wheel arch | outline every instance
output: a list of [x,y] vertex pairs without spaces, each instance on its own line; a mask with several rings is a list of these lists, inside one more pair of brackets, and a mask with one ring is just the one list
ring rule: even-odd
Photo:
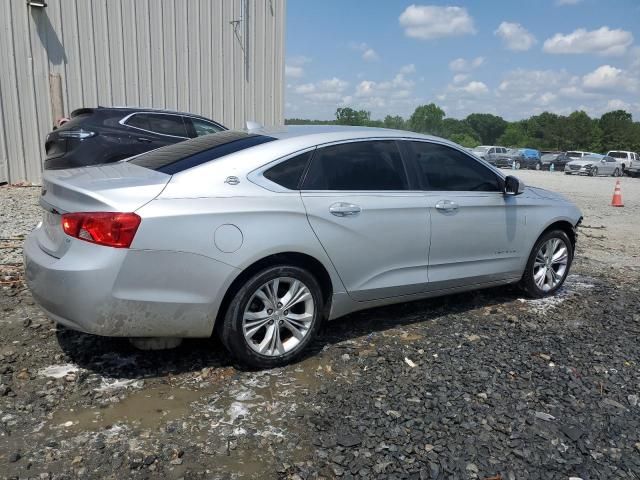
[[256,261],[249,265],[240,272],[230,284],[225,293],[218,309],[214,325],[214,331],[221,325],[229,305],[237,292],[250,277],[260,271],[273,266],[282,265],[295,266],[309,271],[316,279],[320,285],[323,297],[323,314],[326,319],[331,308],[331,302],[334,291],[334,283],[329,272],[323,263],[316,258],[308,254],[291,251],[287,251],[268,255]]
[[[543,235],[550,231],[555,230],[560,230],[567,234],[572,244],[572,249],[575,253],[575,248],[576,244],[577,236],[575,225],[574,225],[567,219],[560,219],[554,221],[544,228],[540,233],[536,239],[536,242]],[[582,218],[579,219],[578,224],[581,222]]]

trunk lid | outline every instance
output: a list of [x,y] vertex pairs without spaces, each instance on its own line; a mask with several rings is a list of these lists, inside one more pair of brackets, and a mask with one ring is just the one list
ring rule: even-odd
[[59,258],[66,252],[68,245],[61,223],[62,214],[72,212],[133,212],[159,195],[172,176],[124,162],[109,164],[65,170],[45,170],[40,204],[44,210],[41,228],[37,232],[37,240],[41,248],[50,255]]

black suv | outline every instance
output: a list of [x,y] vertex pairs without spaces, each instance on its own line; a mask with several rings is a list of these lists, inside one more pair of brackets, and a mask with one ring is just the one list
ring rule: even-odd
[[97,107],[77,109],[71,113],[70,120],[47,135],[45,144],[46,156],[44,169],[62,169],[113,162],[137,155],[157,148],[199,136],[217,132],[228,129],[218,123],[204,117],[171,111],[146,109]]

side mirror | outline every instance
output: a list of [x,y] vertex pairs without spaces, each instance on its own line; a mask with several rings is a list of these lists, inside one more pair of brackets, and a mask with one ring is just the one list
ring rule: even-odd
[[599,162],[603,164],[606,163],[606,159],[604,158]]
[[525,184],[521,180],[516,177],[512,176],[508,176],[505,178],[504,189],[504,195],[518,195],[524,193],[525,189]]

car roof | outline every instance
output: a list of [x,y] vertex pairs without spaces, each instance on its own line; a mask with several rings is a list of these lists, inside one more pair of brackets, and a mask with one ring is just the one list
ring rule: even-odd
[[165,109],[147,107],[123,106],[114,106],[112,107],[98,106],[96,107],[85,107],[77,109],[71,112],[70,116],[73,117],[80,114],[93,112],[100,113],[112,112],[129,113],[162,113],[200,118],[207,120],[212,120],[204,116],[187,112],[176,111]]
[[446,144],[461,148],[459,145],[439,137],[412,132],[411,131],[359,126],[327,125],[287,125],[282,127],[253,129],[247,131],[251,133],[260,134],[275,138],[278,140],[289,141],[289,140],[312,145],[350,140],[373,138],[398,138],[424,140],[428,140]]

